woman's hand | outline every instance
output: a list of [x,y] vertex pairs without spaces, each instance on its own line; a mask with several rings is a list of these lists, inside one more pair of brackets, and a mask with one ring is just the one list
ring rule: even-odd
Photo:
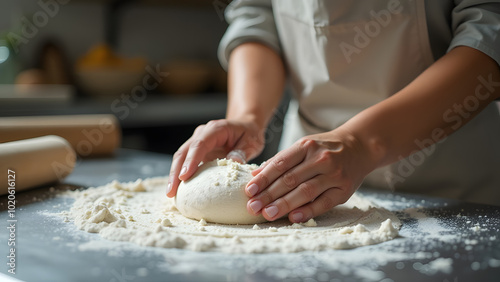
[[262,213],[265,218],[271,221],[278,219],[287,214],[290,222],[304,222],[327,211],[333,207],[347,201],[360,185],[367,174],[374,169],[368,153],[361,143],[346,131],[336,130],[330,132],[308,136],[301,139],[289,148],[277,154],[258,169],[253,172],[254,177],[246,187],[246,194],[251,198],[247,204],[247,209],[252,215]]
[[211,121],[204,125],[198,126],[191,138],[186,141],[178,150],[174,155],[169,176],[169,182],[167,188],[167,197],[175,197],[180,181],[189,179],[196,171],[200,162],[207,162],[217,158],[229,158],[243,163],[257,156],[263,150],[264,142],[263,132],[257,124],[251,121],[236,121],[224,119]]

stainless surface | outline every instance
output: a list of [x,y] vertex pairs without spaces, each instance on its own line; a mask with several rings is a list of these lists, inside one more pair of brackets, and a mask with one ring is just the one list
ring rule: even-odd
[[[100,239],[98,235],[77,230],[71,223],[64,223],[61,217],[46,215],[70,209],[72,200],[67,198],[55,197],[49,186],[16,194],[18,200],[16,210],[17,223],[16,236],[16,275],[9,275],[6,264],[2,263],[0,272],[15,278],[27,281],[224,281],[283,281],[278,277],[288,277],[285,281],[357,281],[361,280],[388,281],[497,281],[500,276],[500,268],[487,265],[491,258],[500,259],[499,229],[500,223],[500,208],[496,207],[470,204],[456,201],[362,189],[363,194],[397,212],[403,222],[400,238],[386,243],[349,250],[314,253],[258,255],[234,255],[211,253],[196,253],[184,250],[137,247],[130,244],[105,241]],[[102,185],[113,180],[130,181],[140,178],[167,175],[170,164],[170,156],[127,150],[119,150],[116,158],[83,160],[64,183],[56,186],[57,190]],[[404,214],[401,210],[422,205],[426,214],[431,215],[430,221],[439,222],[447,226],[447,230],[441,235],[458,234],[462,237],[459,241],[447,242],[428,238],[425,229],[417,228],[418,222]],[[438,257],[453,258],[453,271],[449,273],[441,272],[431,275],[425,274],[418,270],[422,264],[426,264]],[[5,230],[7,225],[7,197],[3,196],[0,201],[0,229]],[[1,231],[0,250],[5,262],[8,251],[7,232]],[[84,250],[79,247],[90,241],[96,241],[109,246],[104,249]],[[402,259],[391,259],[387,261],[375,259],[371,261],[366,258],[402,253]],[[419,252],[435,255],[431,258],[409,259],[405,258]],[[474,232],[466,221],[479,224],[484,231]],[[262,265],[270,265],[267,269]]]

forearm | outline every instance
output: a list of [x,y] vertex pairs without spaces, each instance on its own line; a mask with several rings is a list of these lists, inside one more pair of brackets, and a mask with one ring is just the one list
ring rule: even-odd
[[496,62],[486,55],[469,47],[457,47],[436,62],[406,87],[391,97],[365,110],[343,125],[342,128],[348,131],[364,144],[370,154],[375,168],[392,163],[422,148],[422,144],[428,145],[432,142],[436,142],[457,130],[475,116],[496,98],[500,97],[500,71]]
[[281,58],[275,51],[264,45],[257,43],[246,43],[239,46],[232,51],[229,62],[228,75],[228,98],[227,119],[251,121],[256,122],[259,127],[264,129],[272,116],[274,109],[278,106],[282,96],[285,80],[285,69]]

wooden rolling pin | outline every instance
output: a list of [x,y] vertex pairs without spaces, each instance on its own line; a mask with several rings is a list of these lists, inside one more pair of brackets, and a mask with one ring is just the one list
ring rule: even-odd
[[0,195],[8,194],[9,187],[15,187],[15,193],[23,190],[59,181],[71,173],[76,163],[76,153],[68,142],[62,137],[50,135],[52,136],[47,136],[5,143],[0,144]]
[[79,156],[84,157],[92,157],[112,154],[116,148],[120,146],[121,140],[121,132],[118,120],[114,115],[70,115],[68,116],[41,116],[19,117],[4,117],[0,118],[0,143],[38,137],[48,135],[55,135],[60,136],[68,141]]

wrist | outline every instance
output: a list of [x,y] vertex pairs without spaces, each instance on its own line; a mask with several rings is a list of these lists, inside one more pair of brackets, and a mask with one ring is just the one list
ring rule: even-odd
[[383,166],[388,164],[387,162],[386,164],[387,154],[388,151],[382,139],[377,136],[373,136],[357,131],[353,128],[348,127],[343,125],[333,131],[342,136],[344,144],[345,143],[361,156],[362,162],[361,161],[362,168],[365,172],[367,174],[376,169]]

